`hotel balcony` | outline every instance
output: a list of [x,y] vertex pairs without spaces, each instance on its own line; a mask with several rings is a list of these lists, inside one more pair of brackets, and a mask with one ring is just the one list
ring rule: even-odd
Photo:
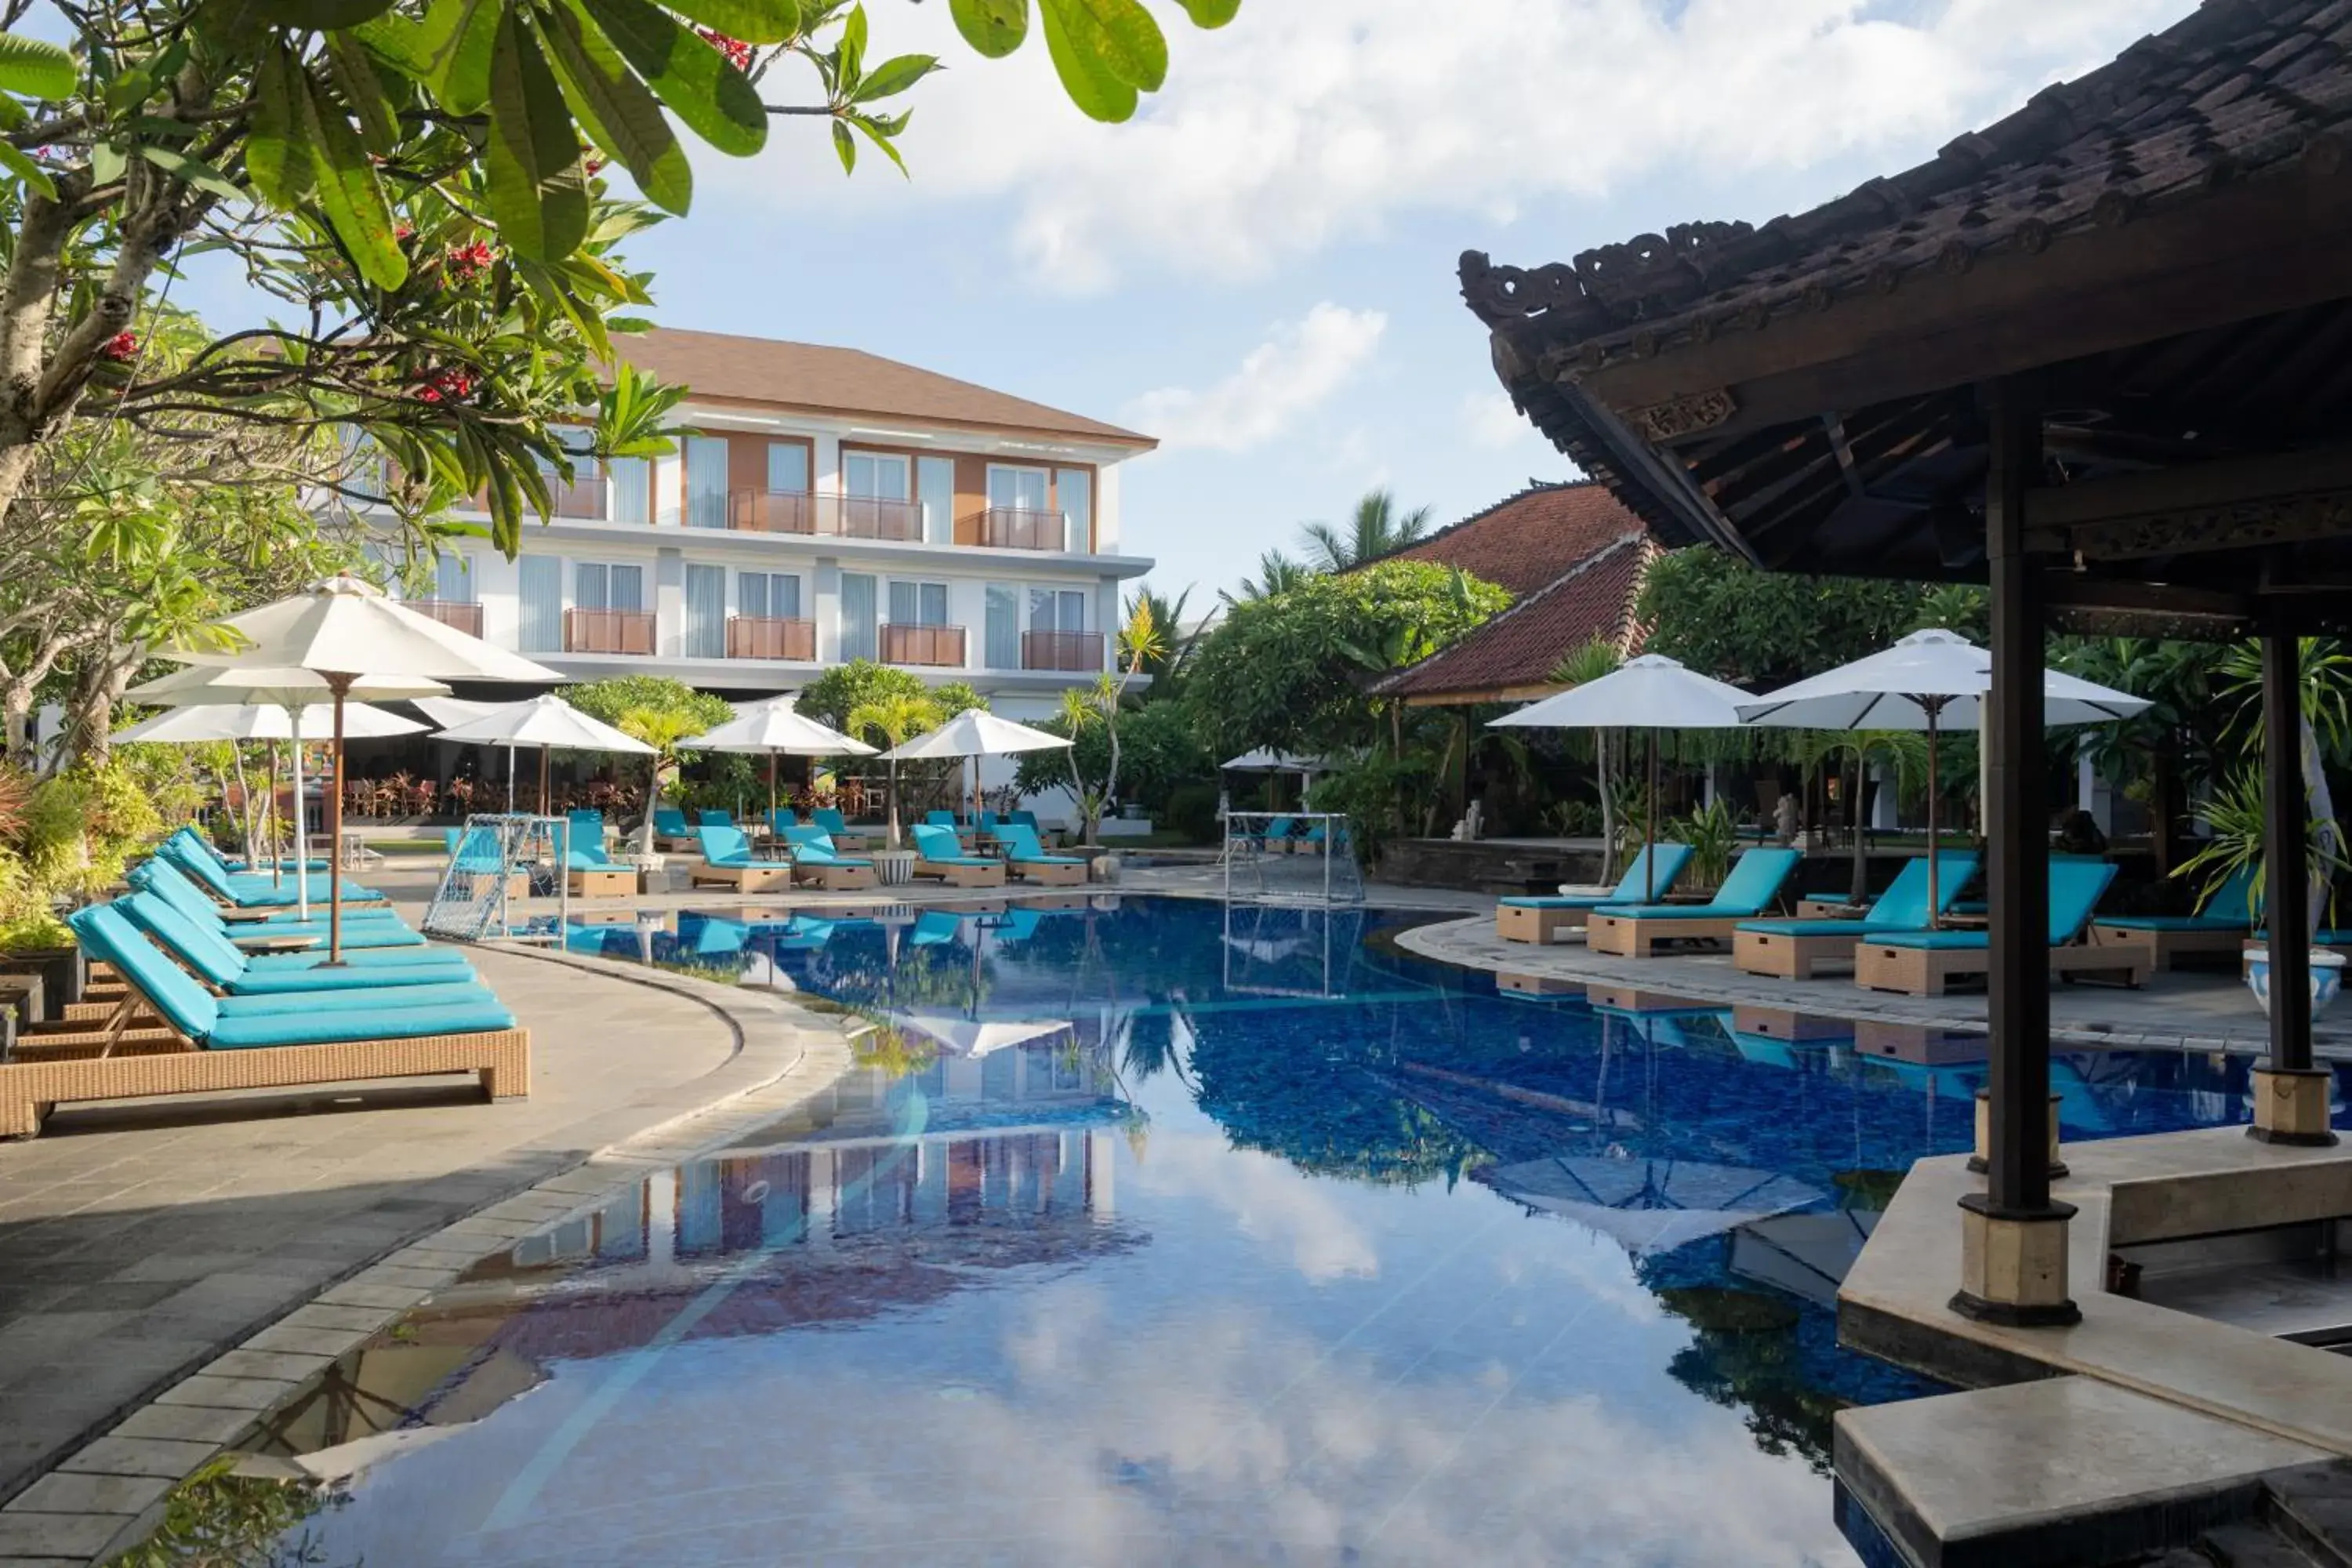
[[1100,632],[1030,631],[1021,634],[1021,668],[1026,670],[1094,673],[1104,670],[1105,636]]
[[919,542],[923,535],[920,508],[913,501],[875,498],[740,489],[730,493],[729,527],[733,531]]
[[483,606],[478,603],[432,599],[413,599],[403,602],[405,608],[478,638],[483,635]]
[[572,483],[551,478],[550,484],[553,518],[562,520],[604,521],[608,515],[606,487],[596,464],[583,461],[583,477]]
[[814,620],[755,616],[731,616],[727,623],[727,657],[733,658],[791,660],[812,662],[816,658],[816,626]]
[[896,665],[940,667],[962,667],[966,661],[966,629],[961,626],[900,624],[883,624],[879,628],[881,662]]
[[1059,511],[991,507],[982,516],[980,542],[986,547],[1062,552],[1066,547],[1067,524],[1065,514]]
[[563,647],[567,653],[611,654],[651,657],[656,647],[656,617],[652,613],[625,610],[575,608],[565,611],[563,618]]

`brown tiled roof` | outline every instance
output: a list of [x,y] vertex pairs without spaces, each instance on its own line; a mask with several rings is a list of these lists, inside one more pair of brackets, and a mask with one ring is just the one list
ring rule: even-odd
[[1424,561],[1456,568],[1524,597],[1544,589],[1610,543],[1643,529],[1642,521],[1601,484],[1580,480],[1563,483],[1538,484],[1384,559]]
[[666,382],[688,386],[698,395],[744,400],[803,410],[1078,438],[1148,449],[1158,445],[1153,437],[854,349],[667,328],[616,339],[622,358]]
[[1628,656],[1639,650],[1648,630],[1636,620],[1634,606],[1646,569],[1658,549],[1636,526],[1572,564],[1569,570],[1447,649],[1381,682],[1381,693],[1427,700],[1492,700],[1536,694],[1551,687],[1548,675],[1560,659],[1600,637]]
[[1813,210],[1764,223],[1695,223],[1582,253],[1570,263],[1528,268],[1493,266],[1478,252],[1464,255],[1461,274],[1465,302],[1491,326],[1539,326],[1549,354],[1591,368],[1735,333],[1757,333],[1782,316],[1830,309],[1843,298],[1894,291],[1927,269],[1962,273],[1988,252],[2036,254],[2074,234],[2128,223],[2136,215],[2299,165],[2315,171],[2345,167],[2352,148],[2352,4],[2345,0],[2208,0],[2189,16],[2076,80],[2049,87],[2009,117],[1950,142],[1931,163],[1865,184]]

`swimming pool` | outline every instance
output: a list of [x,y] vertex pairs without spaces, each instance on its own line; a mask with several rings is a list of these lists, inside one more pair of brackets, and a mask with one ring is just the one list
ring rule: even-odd
[[[1830,1415],[1926,1386],[1834,1346],[1834,1282],[1911,1159],[1967,1147],[1980,1064],[1952,1060],[1952,1041],[1715,1010],[1622,1012],[1574,994],[1528,996],[1402,954],[1386,938],[1410,916],[1075,895],[1047,904],[855,918],[717,910],[574,928],[568,946],[802,992],[864,1014],[863,1065],[799,1113],[709,1158],[649,1177],[500,1254],[340,1365],[255,1447],[349,1475],[282,1537],[324,1563],[383,1564],[1060,1563],[1852,1563],[1831,1520]],[[2061,1058],[2054,1079],[2071,1140],[2244,1120],[2244,1061],[2115,1051]]]

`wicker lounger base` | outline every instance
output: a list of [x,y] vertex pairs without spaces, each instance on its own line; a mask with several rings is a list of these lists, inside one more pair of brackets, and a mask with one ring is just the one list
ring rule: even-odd
[[789,887],[793,867],[787,862],[748,865],[715,865],[706,862],[690,868],[689,882],[692,887],[714,886],[729,888],[740,893],[755,894]]
[[2200,956],[2233,965],[2249,934],[2245,929],[2204,931],[2137,929],[2094,924],[2091,937],[2095,945],[2138,948],[2145,955],[2154,972],[2170,972],[2181,958]]
[[[1856,945],[1855,983],[1862,988],[1925,996],[1942,995],[1955,978],[1982,978],[1990,973],[1990,952],[1983,948],[1943,949],[1886,945],[1866,942]],[[2096,974],[2137,989],[2147,980],[2151,963],[2144,948],[2093,945],[2054,947],[2048,952],[2053,977]]]
[[1841,935],[1795,936],[1739,931],[1734,937],[1734,964],[1740,973],[1794,980],[1811,979],[1823,967],[1850,972],[1854,966],[1858,937],[1850,931]]
[[1006,881],[1006,871],[1002,862],[982,866],[964,866],[918,859],[913,868],[914,876],[937,878],[947,886],[963,888],[1003,887]]
[[813,885],[825,891],[870,889],[878,885],[875,869],[871,865],[826,865],[809,863],[795,867],[796,879],[805,885]]
[[1044,886],[1069,886],[1085,884],[1088,868],[1083,863],[1072,865],[1013,863],[1010,867],[1011,873],[1025,882]]
[[15,1062],[0,1067],[0,1138],[35,1135],[49,1108],[57,1103],[469,1072],[477,1074],[487,1100],[527,1097],[530,1079],[529,1031],[511,1030],[402,1039],[215,1051],[189,1050],[156,1055],[114,1055],[98,1058]]
[[1496,908],[1496,933],[1501,940],[1544,944],[1557,941],[1560,931],[1585,929],[1590,912],[1589,909],[1498,904]]
[[637,875],[634,868],[572,868],[566,872],[570,896],[583,898],[633,897],[639,891]]
[[1638,958],[1653,957],[1659,943],[1702,941],[1719,943],[1732,940],[1738,924],[1755,916],[1738,916],[1641,919],[1595,913],[1587,924],[1587,943],[1591,952]]

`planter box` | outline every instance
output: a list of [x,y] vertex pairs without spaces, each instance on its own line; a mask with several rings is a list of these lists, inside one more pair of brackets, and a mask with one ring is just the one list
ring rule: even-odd
[[23,950],[0,953],[0,974],[27,974],[42,982],[38,994],[43,1021],[62,1020],[65,1007],[82,999],[84,971],[79,948],[69,947]]

